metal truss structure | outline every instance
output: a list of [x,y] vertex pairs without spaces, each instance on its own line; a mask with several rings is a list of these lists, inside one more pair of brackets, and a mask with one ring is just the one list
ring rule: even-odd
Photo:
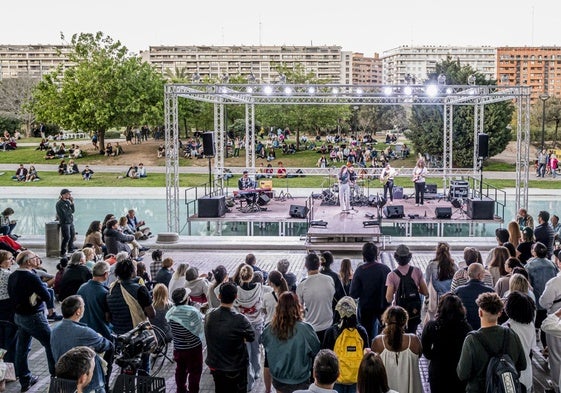
[[443,166],[442,175],[445,189],[449,178],[456,173],[453,167],[453,115],[455,106],[474,106],[474,154],[473,175],[478,171],[477,159],[478,145],[477,134],[484,131],[484,105],[506,101],[513,101],[517,109],[517,126],[516,189],[515,206],[516,210],[528,203],[530,123],[530,88],[525,86],[467,85],[349,85],[327,84],[167,84],[165,88],[166,184],[168,231],[179,232],[179,190],[178,113],[177,98],[185,98],[214,104],[215,150],[214,173],[217,179],[223,179],[225,150],[227,134],[225,127],[227,105],[245,105],[246,129],[245,140],[247,169],[255,171],[255,105],[402,105],[406,106],[421,105],[443,105]]

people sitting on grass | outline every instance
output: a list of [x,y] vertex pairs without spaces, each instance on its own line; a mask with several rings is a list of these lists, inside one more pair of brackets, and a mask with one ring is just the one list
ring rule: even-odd
[[113,156],[114,154],[112,143],[108,142],[104,151],[103,150],[99,151],[106,156]]
[[61,175],[65,175],[67,172],[67,165],[65,160],[64,159],[59,163],[58,170],[58,174]]
[[158,145],[157,156],[159,158],[161,158],[165,156],[165,148],[163,144]]
[[44,159],[52,159],[56,158],[56,154],[53,147],[52,146],[47,149]]
[[88,165],[86,165],[84,170],[82,172],[82,179],[88,181],[92,179],[94,172],[94,171],[90,169]]
[[142,162],[138,164],[137,173],[139,178],[143,178],[147,177],[147,174],[146,169],[143,164]]
[[67,169],[66,174],[71,175],[80,173],[80,172],[77,165],[73,159],[69,160],[69,161],[67,165]]
[[141,176],[138,173],[138,167],[134,164],[130,166],[126,173],[125,177],[133,179],[137,179]]
[[40,179],[40,178],[36,169],[32,164],[29,168],[28,173],[25,180],[26,182],[39,181]]
[[15,180],[19,182],[25,181],[28,173],[27,167],[26,169],[23,164],[20,164],[14,176],[12,176],[12,180]]

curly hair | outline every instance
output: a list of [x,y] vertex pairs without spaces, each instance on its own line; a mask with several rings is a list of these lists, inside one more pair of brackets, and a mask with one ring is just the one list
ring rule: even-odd
[[385,326],[382,333],[387,336],[389,348],[394,351],[398,351],[401,349],[402,341],[408,321],[408,315],[406,310],[399,306],[391,306],[382,314],[382,321]]
[[302,309],[299,301],[297,297],[293,292],[288,291],[281,294],[278,299],[278,302],[275,313],[271,322],[271,328],[274,335],[281,341],[285,341],[292,337],[294,333],[295,326],[298,321],[302,321]]

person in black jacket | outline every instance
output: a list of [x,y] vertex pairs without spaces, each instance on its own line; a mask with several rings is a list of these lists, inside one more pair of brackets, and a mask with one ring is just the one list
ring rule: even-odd
[[80,286],[90,280],[93,276],[89,269],[86,266],[86,258],[83,252],[79,251],[74,253],[71,258],[60,282],[58,298],[61,302],[69,296],[76,295]]
[[56,213],[60,225],[62,238],[61,243],[61,249],[60,256],[64,257],[67,251],[72,252],[77,248],[72,244],[75,236],[75,231],[73,221],[73,216],[75,209],[73,198],[70,190],[62,188],[58,202],[56,204]]
[[333,264],[334,260],[333,254],[329,251],[326,251],[321,254],[321,264],[320,273],[330,276],[333,280],[335,285],[335,294],[333,300],[333,311],[337,303],[345,294],[341,281],[338,274],[331,269],[331,265]]
[[207,345],[207,352],[206,363],[209,367],[214,380],[216,393],[245,393],[247,389],[247,369],[249,365],[249,360],[245,342],[254,342],[255,334],[250,322],[244,315],[237,312],[233,309],[233,304],[237,296],[237,288],[235,284],[225,281],[219,288],[220,307],[214,309],[206,314],[204,329]]
[[547,258],[551,259],[553,255],[555,232],[552,227],[549,223],[550,216],[549,212],[545,211],[540,211],[538,215],[538,221],[539,225],[534,228],[534,234],[536,242],[541,242],[546,246],[547,250]]
[[464,340],[468,333],[472,328],[466,320],[466,310],[458,296],[451,293],[446,293],[440,298],[437,310],[436,319],[427,323],[424,327],[421,340],[424,356],[430,360],[429,367],[429,382],[432,393],[464,392],[466,383],[459,380],[456,371],[456,366],[459,360]]
[[131,248],[126,244],[135,240],[135,235],[127,235],[118,230],[118,221],[115,219],[110,219],[106,224],[106,229],[104,233],[104,237],[107,249],[107,253],[112,254],[116,254],[122,251],[131,252]]

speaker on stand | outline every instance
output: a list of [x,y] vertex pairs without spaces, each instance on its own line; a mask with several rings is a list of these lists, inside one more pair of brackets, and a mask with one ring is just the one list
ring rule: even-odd
[[215,156],[214,145],[214,132],[206,132],[202,134],[203,148],[203,152],[204,156],[208,158],[209,185],[210,193],[212,193],[212,179],[211,158]]

